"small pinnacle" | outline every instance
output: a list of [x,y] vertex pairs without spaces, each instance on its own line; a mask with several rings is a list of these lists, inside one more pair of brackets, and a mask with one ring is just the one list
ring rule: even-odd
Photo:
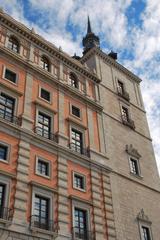
[[35,29],[33,27],[31,30],[31,33],[35,34]]

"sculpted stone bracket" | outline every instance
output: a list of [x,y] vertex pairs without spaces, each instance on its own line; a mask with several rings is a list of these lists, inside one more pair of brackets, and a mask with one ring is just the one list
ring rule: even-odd
[[151,224],[151,221],[150,221],[148,216],[146,214],[145,216],[144,209],[140,209],[142,210],[138,213],[137,217],[137,221],[138,220],[145,222],[144,221],[150,224]]
[[138,150],[134,148],[132,144],[128,145],[126,145],[126,152],[130,155],[139,159],[141,156],[138,151]]

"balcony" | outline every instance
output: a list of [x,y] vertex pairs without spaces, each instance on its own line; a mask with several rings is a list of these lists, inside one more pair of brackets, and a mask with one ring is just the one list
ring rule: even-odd
[[35,127],[34,131],[37,135],[42,136],[42,137],[50,140],[56,142],[58,142],[57,136],[54,134],[40,127]]
[[12,221],[13,215],[13,209],[8,208],[1,206],[0,207],[0,219],[2,219],[8,221]]
[[54,221],[46,218],[41,217],[34,215],[33,214],[30,218],[30,228],[32,229],[37,228],[43,230],[49,231],[55,233],[59,232],[58,231],[58,224],[54,223]]
[[10,122],[16,125],[20,126],[21,124],[21,118],[20,118],[9,113],[3,109],[0,109],[0,118],[6,120],[8,122]]
[[123,91],[121,87],[117,87],[118,95],[125,99],[126,101],[130,101],[130,98],[128,92],[127,93],[124,89]]
[[88,157],[90,157],[90,152],[89,148],[84,148],[80,146],[79,147],[77,146],[73,143],[69,143],[69,148],[77,153],[84,155]]
[[124,115],[122,115],[122,120],[123,124],[131,128],[131,129],[135,129],[135,126],[134,121],[129,118],[128,118]]
[[73,227],[75,228],[72,228],[72,239],[75,240],[95,240],[93,232],[89,231],[85,230],[87,229],[77,227]]

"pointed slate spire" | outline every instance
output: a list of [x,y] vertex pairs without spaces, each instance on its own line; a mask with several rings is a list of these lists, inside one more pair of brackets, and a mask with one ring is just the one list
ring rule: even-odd
[[84,49],[83,54],[87,53],[90,49],[94,47],[98,47],[99,49],[100,45],[99,37],[97,36],[92,32],[90,20],[89,15],[88,18],[87,33],[85,37],[84,37],[82,42],[83,44]]
[[90,19],[88,15],[88,20],[87,33],[88,34],[92,32],[91,27]]

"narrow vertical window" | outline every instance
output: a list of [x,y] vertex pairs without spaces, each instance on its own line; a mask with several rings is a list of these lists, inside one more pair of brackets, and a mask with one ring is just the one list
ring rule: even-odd
[[42,56],[41,58],[41,62],[40,63],[42,68],[47,71],[49,72],[50,68],[49,70],[50,66],[49,61],[46,57]]
[[75,237],[77,237],[79,239],[88,239],[87,236],[88,238],[87,227],[87,212],[84,210],[77,208],[75,208],[74,215],[74,221],[75,219],[74,225],[74,229]]
[[11,97],[10,97],[3,93],[1,93],[0,98],[0,117],[7,120],[11,122],[13,121],[14,110],[15,104],[15,100]]
[[79,88],[78,84],[78,80],[76,76],[72,73],[70,73],[69,78],[69,85],[73,87],[78,89]]
[[43,113],[39,112],[38,117],[38,121],[37,134],[38,134],[46,138],[50,139],[51,122],[51,117],[48,116]]
[[71,149],[72,149],[77,152],[82,154],[83,152],[82,137],[82,133],[73,128],[72,127],[71,134]]
[[38,195],[35,195],[34,210],[34,223],[35,227],[36,227],[48,230],[49,228],[49,199],[46,198]]
[[124,122],[129,122],[129,116],[128,109],[123,106],[122,107],[122,118]]

